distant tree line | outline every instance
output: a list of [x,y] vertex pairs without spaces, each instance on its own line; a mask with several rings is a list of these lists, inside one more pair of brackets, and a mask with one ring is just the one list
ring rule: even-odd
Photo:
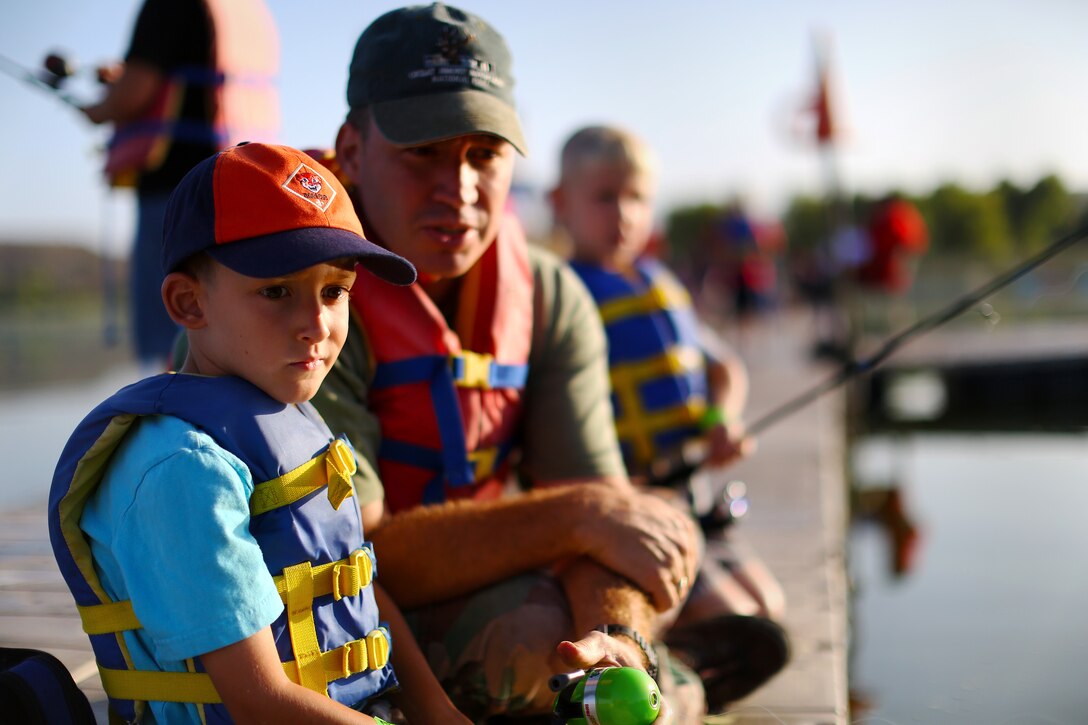
[[[1033,253],[1065,234],[1088,224],[1088,207],[1084,196],[1071,193],[1056,175],[1048,175],[1026,188],[1006,180],[987,191],[975,192],[953,183],[944,184],[922,196],[892,192],[915,203],[930,229],[930,255],[974,256],[982,261],[998,263]],[[845,202],[808,196],[794,197],[781,219],[791,251],[804,251],[826,244],[840,226],[851,223],[864,226],[872,206],[891,194],[876,196],[858,194]],[[696,246],[708,239],[708,231],[724,211],[724,206],[702,204],[674,209],[667,217],[666,234],[675,259],[691,258]]]

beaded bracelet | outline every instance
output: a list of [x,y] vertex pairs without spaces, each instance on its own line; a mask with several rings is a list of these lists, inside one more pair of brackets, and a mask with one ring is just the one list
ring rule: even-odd
[[637,631],[630,627],[618,624],[604,624],[596,627],[594,631],[599,631],[611,636],[621,635],[629,638],[639,646],[647,662],[646,673],[656,681],[658,673],[658,664],[656,654],[652,647]]

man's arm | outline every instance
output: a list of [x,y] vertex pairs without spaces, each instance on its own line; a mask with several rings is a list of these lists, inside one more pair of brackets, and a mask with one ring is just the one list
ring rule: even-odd
[[[675,582],[684,579],[693,580],[697,556],[696,532],[690,517],[650,496],[632,491],[624,495],[600,483],[571,486],[555,486],[488,502],[458,501],[413,509],[388,517],[382,525],[369,533],[380,562],[382,584],[402,607],[410,608],[468,593],[523,572],[587,558],[629,580],[648,595],[656,608],[663,611],[679,603]],[[451,566],[452,557],[465,565]]]
[[534,307],[533,334],[525,396],[521,442],[522,454],[520,470],[535,486],[551,483],[579,481],[624,482],[627,477],[615,431],[610,395],[606,336],[594,301],[582,282],[561,260],[543,250],[532,248],[530,254],[534,275]]
[[168,0],[145,0],[136,19],[124,64],[112,64],[102,77],[109,83],[105,96],[100,102],[86,106],[82,110],[88,119],[96,124],[107,123],[123,124],[140,118],[150,108],[165,80],[165,69],[180,63],[201,63],[208,53],[209,42],[206,16],[203,8],[194,3],[179,3]]
[[576,641],[560,643],[557,651],[566,664],[573,669],[583,669],[594,666],[629,666],[647,670],[650,663],[636,641],[621,636],[613,637],[594,630],[600,625],[623,624],[649,640],[653,638],[655,611],[648,598],[629,581],[587,559],[580,559],[559,574],[570,603]]
[[109,85],[106,95],[100,102],[81,108],[83,112],[92,123],[99,124],[107,122],[124,123],[140,118],[152,104],[163,82],[163,74],[154,66],[136,61],[126,63],[116,81]]

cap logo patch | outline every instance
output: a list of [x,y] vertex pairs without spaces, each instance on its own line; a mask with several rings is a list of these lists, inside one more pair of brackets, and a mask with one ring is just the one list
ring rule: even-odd
[[491,61],[468,54],[473,51],[469,46],[477,40],[477,36],[466,32],[458,28],[445,28],[437,40],[432,53],[424,55],[421,68],[409,71],[407,75],[409,80],[438,84],[470,86],[491,92],[505,88],[506,80],[500,76]]
[[299,165],[282,185],[284,189],[316,206],[320,211],[326,211],[331,204],[336,195],[336,190],[329,185],[321,175],[311,167],[303,163]]
[[453,27],[444,28],[436,45],[439,52],[448,62],[454,63],[458,62],[464,48],[475,39],[475,35],[470,35],[459,28]]

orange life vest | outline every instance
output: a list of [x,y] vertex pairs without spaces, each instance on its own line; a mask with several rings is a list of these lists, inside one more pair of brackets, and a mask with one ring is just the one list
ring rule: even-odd
[[[161,166],[174,139],[209,144],[220,149],[245,141],[272,141],[279,130],[279,104],[274,79],[278,69],[278,42],[273,20],[262,0],[204,0],[211,20],[213,45],[210,66],[190,66],[173,69],[157,93],[155,100],[142,118],[117,126],[108,144],[105,174],[111,186],[134,186],[139,176]],[[179,118],[184,93],[202,89],[207,93],[208,121],[202,121]]]
[[361,268],[351,294],[354,311],[364,331],[375,367],[368,403],[381,422],[382,442],[377,458],[390,512],[453,498],[495,498],[500,495],[520,417],[522,393],[527,375],[533,312],[533,285],[526,240],[514,216],[507,215],[495,242],[460,282],[457,319],[452,330],[435,304],[419,286],[397,287],[382,282]]

